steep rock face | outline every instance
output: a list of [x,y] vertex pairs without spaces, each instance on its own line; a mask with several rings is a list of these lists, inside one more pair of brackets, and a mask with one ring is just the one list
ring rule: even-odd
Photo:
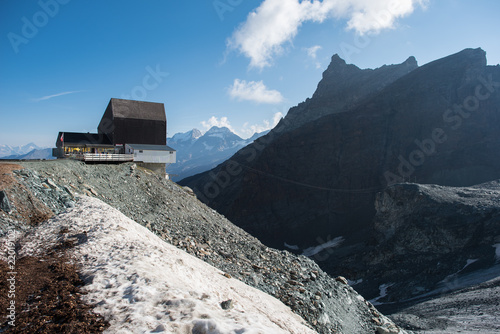
[[[500,67],[486,66],[485,52],[480,49],[468,49],[454,55],[435,61],[410,72],[352,108],[341,109],[349,112],[335,112],[292,130],[286,130],[295,127],[287,117],[269,134],[235,154],[230,160],[209,172],[186,179],[182,183],[192,187],[202,200],[269,245],[282,248],[285,243],[298,246],[298,250],[326,243],[331,239],[342,236],[345,242],[319,262],[326,268],[340,256],[354,252],[368,240],[375,211],[375,195],[388,185],[410,179],[418,182],[457,186],[477,184],[500,177]],[[326,101],[327,79],[323,80],[314,98],[305,103],[311,105],[321,100]]]
[[343,267],[336,270],[350,271],[352,280],[363,279],[355,287],[358,291],[367,293],[367,298],[376,298],[378,293],[373,294],[381,286],[387,286],[385,297],[377,299],[378,303],[391,302],[398,302],[431,293],[440,293],[453,290],[475,283],[480,283],[500,275],[499,257],[496,250],[500,247],[500,181],[496,181],[472,187],[446,187],[434,185],[402,184],[393,185],[377,196],[376,203],[376,214],[372,233],[373,239],[362,251],[339,260]]
[[313,97],[298,105],[297,107],[291,108],[287,115],[287,129],[294,129],[306,123],[330,114],[346,111],[379,92],[389,84],[412,71],[418,67],[416,59],[410,56],[403,64],[391,65],[385,65],[376,69],[361,69],[352,64],[348,64],[336,54],[332,58],[329,67],[324,71],[322,80],[319,83]]

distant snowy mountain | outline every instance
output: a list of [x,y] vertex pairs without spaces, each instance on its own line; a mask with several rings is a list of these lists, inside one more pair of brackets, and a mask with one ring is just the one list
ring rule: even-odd
[[21,146],[0,145],[0,158],[3,158],[9,156],[15,156],[24,155],[34,150],[41,149],[43,148],[41,147],[40,147],[33,143],[31,143]]
[[0,159],[4,159],[33,160],[47,160],[54,159],[56,158],[52,156],[52,149],[50,148],[44,148],[40,149],[35,149],[31,151],[26,154],[18,155],[13,155],[2,157],[0,157]]
[[214,126],[203,135],[199,129],[194,129],[185,133],[177,133],[172,137],[167,139],[168,145],[177,150],[177,162],[167,168],[167,172],[171,174],[174,181],[178,181],[186,177],[211,169],[229,158],[240,149],[261,136],[265,135],[268,131],[254,134],[250,139],[243,139],[234,133],[226,127],[218,127]]
[[201,131],[197,129],[193,129],[193,130],[183,133],[179,133],[175,134],[172,138],[168,138],[169,143],[174,143],[177,145],[190,145],[194,142],[200,137],[202,136],[202,135]]

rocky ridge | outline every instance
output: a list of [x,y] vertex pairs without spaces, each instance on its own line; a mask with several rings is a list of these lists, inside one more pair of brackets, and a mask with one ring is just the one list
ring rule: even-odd
[[[292,111],[271,133],[236,153],[231,159],[210,171],[182,180],[181,184],[189,186],[210,206],[270,246],[280,248],[286,243],[304,248],[315,246],[328,235],[345,238],[345,245],[357,243],[368,235],[376,211],[374,206],[376,194],[392,184],[407,180],[453,186],[468,186],[500,178],[500,122],[500,66],[486,66],[486,53],[480,49],[468,49],[412,70],[383,88],[379,92],[340,112],[334,107],[328,107],[332,113],[287,131],[294,123]],[[311,99],[307,104],[320,103],[326,98],[318,93],[320,97]],[[474,112],[467,111],[465,105],[474,101]],[[349,66],[335,61],[333,67]],[[303,118],[313,109],[303,111]],[[474,95],[479,91],[481,101]]]
[[[438,184],[444,186],[471,186],[500,178],[500,66],[487,66],[486,53],[480,49],[467,49],[415,69],[384,87],[378,92],[339,112],[333,107],[329,107],[332,113],[288,131],[294,122],[287,117],[267,136],[244,148],[223,164],[208,172],[183,180],[181,184],[189,186],[210,206],[269,246],[283,249],[289,244],[299,252],[342,238],[341,243],[314,257],[323,269],[330,273],[340,274],[352,280],[365,279],[372,281],[371,268],[395,273],[394,279],[403,277],[398,273],[400,263],[374,258],[373,265],[368,259],[357,266],[353,258],[373,248],[374,242],[382,250],[384,243],[377,244],[373,236],[377,211],[376,204],[377,194],[393,184],[409,181],[425,184]],[[363,294],[374,298],[380,295],[380,286],[392,281],[374,284],[364,283]],[[405,258],[417,257],[422,259],[422,266],[434,264],[425,260],[427,255],[426,249],[416,249]],[[459,263],[452,260],[453,265],[445,268],[432,280],[452,275]],[[427,214],[430,222],[442,213],[436,209],[435,212],[414,212],[414,214]],[[414,267],[405,264],[408,276],[418,273]],[[335,59],[331,67],[342,69],[346,65]],[[425,291],[435,283],[428,282],[429,286],[411,286],[417,290]],[[407,298],[395,294],[396,285],[391,290],[394,300]],[[326,97],[318,93],[318,104]],[[449,238],[454,238],[453,230],[448,229]],[[460,256],[460,266],[467,263]],[[271,141],[267,139],[279,131]],[[303,111],[305,118],[309,109]],[[451,216],[446,219],[461,219]],[[314,103],[315,96],[308,103]]]
[[378,303],[387,304],[385,308],[396,308],[408,300],[415,302],[420,298],[424,298],[445,293],[492,279],[500,275],[499,257],[496,250],[500,247],[500,181],[495,181],[471,187],[447,187],[434,185],[406,184],[398,184],[388,187],[385,191],[378,194],[375,205],[377,210],[371,240],[358,248],[358,252],[338,259],[338,267],[332,264],[327,270],[351,273],[349,278],[353,280],[363,279],[354,287],[369,298],[377,298],[380,286],[386,285],[385,296],[377,299]]
[[500,332],[500,305],[498,301],[500,298],[500,278],[496,278],[478,285],[460,290],[453,293],[442,296],[416,304],[402,310],[395,314],[391,315],[402,327],[408,329],[415,333],[425,333],[430,332],[436,334],[459,333],[487,333],[491,334]]
[[[13,171],[13,176],[19,181],[20,187],[8,187],[5,191],[9,198],[15,198],[26,192],[39,200],[38,206],[50,208],[56,215],[74,204],[77,193],[98,198],[116,208],[132,219],[145,226],[163,239],[225,272],[229,277],[233,277],[274,296],[286,304],[320,333],[363,333],[378,332],[383,333],[398,332],[397,327],[350,287],[343,278],[334,279],[325,273],[311,260],[303,256],[297,256],[285,251],[280,251],[268,248],[213,210],[201,204],[189,191],[146,170],[132,164],[112,165],[88,165],[69,160],[65,161],[22,162],[23,169]],[[29,229],[28,222],[15,216],[20,207],[14,204],[11,214],[0,212],[0,223],[3,233],[10,228],[21,230]]]
[[361,69],[352,64],[347,64],[337,53],[332,57],[328,68],[323,72],[322,79],[318,84],[317,88],[313,96],[297,106],[290,109],[286,116],[287,120],[287,130],[291,130],[299,127],[302,125],[328,115],[347,111],[359,104],[363,101],[375,95],[387,86],[403,76],[418,68],[417,60],[413,57],[409,57],[404,63],[393,65],[385,65],[376,69]]

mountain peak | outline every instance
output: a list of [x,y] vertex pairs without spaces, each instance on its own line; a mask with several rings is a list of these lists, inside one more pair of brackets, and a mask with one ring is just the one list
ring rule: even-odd
[[418,63],[415,57],[414,56],[410,56],[403,64],[413,67],[418,67]]
[[225,127],[212,126],[206,133],[206,134],[223,133],[233,133],[229,128]]
[[365,99],[380,91],[385,87],[419,67],[415,57],[410,57],[404,62],[400,64],[388,65],[384,65],[375,69],[362,69],[352,64],[348,64],[337,53],[331,57],[331,62],[328,67],[323,73],[322,77],[312,98],[301,104],[296,107],[291,108],[285,118],[288,121],[287,130],[290,130],[329,114],[349,111],[356,105]]
[[195,140],[202,136],[202,135],[201,131],[195,128],[185,133],[175,133],[173,137],[169,139],[169,141],[178,142],[194,141]]
[[196,139],[202,136],[202,132],[199,130],[195,128],[192,131],[191,129],[192,138],[195,139]]
[[462,58],[462,57],[468,59],[478,66],[482,67],[487,65],[487,62],[486,53],[483,49],[479,48],[474,49],[470,48],[461,51],[456,54],[455,55]]
[[347,65],[346,61],[339,56],[338,54],[334,54],[331,59],[331,63],[330,65],[334,64],[337,65]]

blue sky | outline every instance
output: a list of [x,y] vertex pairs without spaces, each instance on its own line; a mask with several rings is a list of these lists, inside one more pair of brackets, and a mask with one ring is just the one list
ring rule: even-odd
[[51,0],[31,1],[1,0],[0,8],[0,144],[22,145],[32,141],[42,146],[53,146],[58,131],[94,131],[111,97],[128,98],[164,103],[167,112],[169,136],[195,128],[206,130],[213,125],[227,125],[244,138],[270,127],[293,106],[312,95],[332,55],[336,53],[349,62],[366,69],[401,62],[414,55],[420,65],[469,47],[481,47],[487,52],[488,64],[500,64],[499,21],[500,2],[495,0],[474,1],[462,0],[329,0],[315,1],[283,0],[196,0],[190,1],[136,0]]

